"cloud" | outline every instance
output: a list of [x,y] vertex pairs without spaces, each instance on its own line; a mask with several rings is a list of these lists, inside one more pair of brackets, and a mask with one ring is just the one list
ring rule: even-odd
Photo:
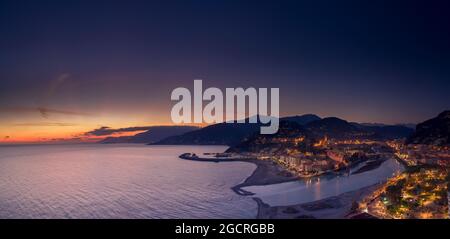
[[0,112],[13,113],[21,113],[36,112],[40,113],[43,118],[49,118],[50,114],[74,115],[79,116],[91,116],[91,114],[80,112],[63,110],[55,109],[51,109],[43,107],[2,107],[1,109],[0,107]]
[[88,114],[79,112],[69,111],[61,110],[51,109],[40,107],[37,108],[37,110],[41,113],[42,117],[47,118],[48,118],[50,113],[57,114],[69,115],[86,116],[91,116]]
[[4,139],[9,139],[11,137],[9,136],[5,136]]
[[74,137],[72,138],[51,138],[49,139],[45,138],[42,140],[49,141],[64,141],[68,142],[75,141],[80,141],[84,139],[80,137]]
[[37,123],[17,123],[12,125],[17,126],[60,126],[64,127],[69,126],[75,126],[78,124],[68,123],[50,122],[39,122]]
[[62,74],[61,74],[55,79],[51,82],[49,89],[46,95],[47,98],[51,97],[57,90],[60,86],[66,82],[71,76],[69,73],[64,73]]
[[84,135],[87,136],[104,136],[119,133],[127,132],[142,131],[148,130],[152,127],[151,126],[131,127],[124,128],[120,128],[116,129],[105,126],[104,126],[102,127],[101,127],[85,133]]

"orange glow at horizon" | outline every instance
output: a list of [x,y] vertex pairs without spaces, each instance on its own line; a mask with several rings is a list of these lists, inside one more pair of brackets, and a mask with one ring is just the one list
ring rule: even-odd
[[[0,120],[0,144],[38,143],[77,142],[96,142],[108,137],[132,136],[139,133],[145,132],[147,130],[141,130],[122,132],[114,132],[110,134],[98,136],[94,135],[86,135],[87,132],[103,127],[107,127],[114,129],[133,127],[161,126],[176,125],[171,122],[161,120],[150,122],[142,119],[155,117],[139,116],[141,117],[133,116],[125,117],[117,115],[105,115],[94,117],[64,116],[66,117],[57,116],[53,116],[49,119],[43,119],[38,115],[27,116],[23,117],[6,118],[2,117]],[[185,125],[203,127],[208,124],[182,124]],[[62,122],[71,122],[69,123],[60,123]]]

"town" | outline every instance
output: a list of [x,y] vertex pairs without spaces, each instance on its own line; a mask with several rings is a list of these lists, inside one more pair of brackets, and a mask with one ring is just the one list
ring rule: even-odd
[[343,171],[351,168],[363,162],[367,165],[374,165],[380,163],[386,159],[386,156],[392,154],[390,148],[383,142],[368,140],[342,140],[342,141],[330,139],[326,137],[313,144],[310,149],[303,151],[297,147],[306,138],[300,137],[295,139],[281,138],[275,138],[266,143],[289,145],[294,147],[287,146],[284,150],[254,153],[244,153],[239,156],[241,156],[263,160],[273,160],[298,176],[304,178],[319,176],[324,174]]
[[[337,118],[326,118],[303,125],[287,120],[280,121],[279,131],[272,135],[255,134],[232,146],[223,153],[212,154],[207,160],[217,162],[221,161],[248,160],[266,161],[279,166],[283,170],[301,180],[310,180],[315,177],[328,176],[348,176],[364,173],[379,168],[386,161],[396,162],[399,167],[393,174],[377,184],[375,189],[363,197],[352,203],[356,205],[349,214],[349,218],[387,218],[391,219],[416,218],[449,218],[448,199],[450,160],[450,149],[446,133],[436,133],[436,129],[445,129],[450,117],[450,111],[445,111],[434,119],[425,122],[418,125],[415,133],[405,136],[392,134],[400,131],[398,127],[390,127],[391,133],[386,129],[375,128],[348,122]],[[184,154],[181,158],[205,160],[205,158],[192,154]]]

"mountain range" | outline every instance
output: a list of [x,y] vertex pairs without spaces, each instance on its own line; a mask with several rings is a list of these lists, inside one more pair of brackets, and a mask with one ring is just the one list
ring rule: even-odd
[[169,137],[176,135],[181,135],[185,133],[199,129],[198,127],[188,126],[153,126],[148,130],[144,132],[136,134],[137,135],[131,136],[108,137],[100,141],[99,143],[141,143],[143,144],[156,142]]
[[[408,127],[398,125],[390,126],[366,126],[361,124],[348,122],[344,120],[335,117],[321,118],[315,115],[308,114],[305,115],[280,118],[280,126],[282,122],[294,122],[308,130],[311,134],[317,138],[326,136],[331,138],[344,139],[366,138],[371,139],[388,139],[407,138],[415,131]],[[188,144],[201,145],[226,145],[233,146],[237,145],[255,134],[258,134],[261,124],[257,123],[255,124],[245,123],[239,124],[219,123],[202,128],[194,131],[164,139],[154,144],[184,145]]]
[[278,132],[275,134],[255,134],[236,145],[229,148],[226,152],[229,153],[240,153],[244,152],[261,153],[268,153],[272,154],[283,153],[287,148],[291,149],[295,148],[304,151],[310,151],[314,148],[312,146],[316,140],[310,131],[303,126],[299,124],[294,121],[281,121],[280,123]]
[[239,143],[246,138],[258,132],[260,129],[261,123],[220,123],[212,125],[180,135],[169,137],[155,143],[153,144],[164,145],[235,145]]
[[406,143],[411,144],[426,144],[440,146],[450,146],[450,109],[441,113],[436,117],[426,121],[417,125],[415,133],[407,139]]
[[[245,123],[220,123],[207,126],[202,128],[190,126],[157,126],[151,127],[148,131],[131,136],[113,137],[107,137],[99,143],[139,143],[163,145],[225,145],[232,146],[234,150],[239,151],[240,147],[248,149],[261,149],[260,144],[263,141],[272,142],[274,138],[281,137],[281,138],[304,137],[306,140],[299,145],[307,147],[313,142],[325,137],[337,139],[366,139],[381,140],[406,139],[406,143],[411,144],[429,144],[433,145],[446,146],[450,145],[450,111],[444,111],[436,117],[426,121],[417,125],[415,130],[409,125],[389,125],[369,123],[357,123],[351,122],[335,117],[320,118],[319,116],[312,114],[300,115],[280,118],[280,122],[279,133],[272,135],[260,135],[259,132],[262,123],[249,123],[250,118],[246,119]],[[253,146],[259,143],[258,147]],[[277,147],[268,147],[272,149]]]

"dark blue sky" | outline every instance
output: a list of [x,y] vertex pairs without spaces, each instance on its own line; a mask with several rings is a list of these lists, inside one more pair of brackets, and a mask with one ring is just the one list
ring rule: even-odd
[[[176,87],[192,87],[193,79],[202,78],[206,87],[279,87],[281,98],[280,110],[283,115],[314,113],[324,116],[338,116],[352,121],[394,123],[423,121],[450,107],[450,11],[447,1],[377,1],[373,3],[354,1],[223,1],[216,0],[182,1],[42,1],[0,0],[0,108],[43,107],[81,112],[134,119],[150,123],[169,122],[171,103],[169,99],[171,90]],[[8,119],[19,118],[3,110],[3,115]]]

